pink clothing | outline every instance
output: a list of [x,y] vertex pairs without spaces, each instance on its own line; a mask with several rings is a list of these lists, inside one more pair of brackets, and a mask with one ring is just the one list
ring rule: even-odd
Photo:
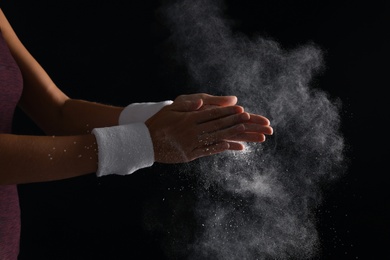
[[[0,31],[0,133],[11,133],[13,115],[21,94],[23,85],[21,72],[12,56],[8,47]],[[18,194],[16,185],[0,185],[0,260],[13,260],[17,259],[19,251],[20,229],[20,211]],[[2,171],[0,164],[0,174],[4,174]]]

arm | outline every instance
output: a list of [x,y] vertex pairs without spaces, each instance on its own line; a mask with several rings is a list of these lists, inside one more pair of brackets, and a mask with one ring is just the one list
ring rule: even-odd
[[19,107],[46,133],[50,135],[83,134],[90,132],[94,127],[111,126],[117,124],[119,115],[123,108],[105,105],[92,102],[71,99],[59,89],[45,71],[22,44],[13,30],[0,8],[0,28],[13,56],[20,68],[23,76],[24,84],[24,89],[19,103]]
[[[144,123],[94,129],[98,134],[91,134],[67,136],[20,136],[8,134],[0,134],[0,162],[2,166],[0,174],[0,184],[14,184],[58,180],[83,175],[97,171],[99,176],[110,174],[129,174],[140,168],[148,167],[155,161],[163,163],[181,163],[229,150],[242,150],[243,148],[240,144],[227,141],[231,137],[244,133],[245,129],[244,124],[249,118],[249,114],[243,112],[242,108],[238,106],[219,107],[208,110],[198,110],[202,105],[202,100],[197,101],[175,102],[171,105],[164,108]],[[140,150],[145,157],[134,161]],[[144,141],[138,140],[136,136],[143,136]],[[141,124],[145,126],[140,131],[137,130]]]
[[[138,153],[133,147],[131,132],[132,124],[121,127],[117,127],[119,116],[124,109],[120,107],[110,106],[87,101],[71,99],[58,88],[44,70],[26,49],[19,40],[0,9],[0,29],[10,49],[22,72],[24,83],[24,88],[19,105],[25,113],[31,117],[49,136],[20,136],[9,134],[0,134],[0,184],[12,184],[58,180],[92,173],[106,167],[100,164],[106,161],[101,154],[114,157],[121,156],[126,164],[127,156]],[[202,99],[195,95],[189,100],[179,98],[171,105],[165,107],[146,121],[143,135],[150,139],[151,147],[146,153],[151,155],[147,162],[176,163],[187,162],[201,157],[222,152],[228,150],[240,150],[244,147],[238,143],[226,140],[234,140],[238,136],[245,135],[246,123],[251,121],[249,114],[244,112],[242,108],[233,104],[230,97],[206,97]],[[200,109],[209,103],[214,105],[216,99],[222,103],[208,110]],[[118,171],[126,172],[131,167],[125,166]],[[103,129],[95,131],[104,133],[97,135],[90,133],[96,129]],[[120,147],[110,146],[111,143],[124,144]],[[111,137],[113,141],[104,140]]]
[[22,135],[0,134],[0,163],[1,167],[0,174],[0,184],[16,184],[38,182],[58,180],[94,173],[97,169],[97,147],[95,138],[92,134],[87,135],[52,137],[54,136],[30,136]]

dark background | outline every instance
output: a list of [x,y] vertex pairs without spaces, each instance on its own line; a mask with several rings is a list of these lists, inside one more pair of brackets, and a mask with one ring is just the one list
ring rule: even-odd
[[[347,174],[334,184],[324,189],[324,201],[320,211],[318,225],[322,243],[322,252],[318,259],[382,259],[381,254],[386,255],[390,230],[387,171],[384,163],[388,136],[386,123],[389,115],[387,106],[388,48],[388,11],[385,7],[385,1],[371,1],[367,3],[352,1],[282,1],[226,0],[227,7],[226,14],[237,22],[234,28],[249,35],[258,33],[274,38],[288,49],[311,41],[321,46],[325,53],[326,71],[318,79],[318,86],[343,102],[341,130],[346,140],[349,165]],[[21,40],[59,86],[71,97],[125,106],[132,102],[169,100],[184,92],[185,72],[169,59],[170,47],[164,44],[169,32],[154,11],[160,5],[160,1],[27,1],[1,1],[2,8]],[[57,182],[19,185],[22,211],[21,259],[163,259],[164,225],[171,226],[170,218],[173,213],[184,216],[191,223],[191,205],[194,201],[194,194],[188,189],[179,188],[190,186],[191,179],[180,176],[180,167],[156,165],[150,169],[144,169],[128,177],[112,176],[99,180],[93,175]],[[18,110],[14,128],[17,133],[36,134],[42,133]],[[177,206],[164,203],[164,197],[177,204],[188,204],[188,212],[176,212]],[[160,229],[147,230],[144,219],[159,223]],[[177,246],[185,246],[175,239]]]

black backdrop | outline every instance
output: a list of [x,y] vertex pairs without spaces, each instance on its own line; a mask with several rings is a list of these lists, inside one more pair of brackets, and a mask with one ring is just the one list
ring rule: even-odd
[[[386,251],[389,240],[389,207],[385,159],[386,141],[385,122],[388,118],[386,93],[388,61],[387,54],[388,12],[383,1],[371,1],[367,4],[350,1],[282,1],[226,0],[228,16],[238,22],[237,29],[247,34],[258,33],[271,36],[288,48],[312,41],[321,46],[325,52],[326,72],[319,78],[319,86],[343,102],[342,129],[348,148],[347,152],[350,162],[347,175],[326,190],[319,223],[323,252],[319,259],[374,259]],[[160,5],[160,1],[28,1],[2,1],[2,8],[22,41],[55,81],[69,96],[112,104],[123,105],[133,102],[172,99],[183,92],[181,88],[185,82],[185,72],[168,59],[170,47],[163,44],[169,33],[153,11]],[[163,203],[165,197],[180,198],[173,201],[187,205],[190,212],[194,194],[179,188],[189,186],[190,178],[177,178],[177,167],[156,164],[152,169],[144,169],[128,177],[111,176],[99,181],[93,175],[57,182],[19,185],[22,211],[21,259],[165,259],[161,231],[148,231],[144,224],[146,217],[152,221],[161,220],[161,226],[169,222],[174,206]],[[17,133],[36,134],[42,133],[18,110],[14,128]],[[191,214],[177,211],[191,223]],[[172,188],[167,195],[167,186]]]

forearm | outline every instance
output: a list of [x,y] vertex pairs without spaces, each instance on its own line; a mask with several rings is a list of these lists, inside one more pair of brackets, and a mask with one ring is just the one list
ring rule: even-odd
[[0,134],[0,184],[16,184],[36,182],[41,182],[65,179],[95,172],[97,169],[97,148],[95,136],[91,134],[83,135],[61,137],[55,136],[27,136],[4,134]]
[[48,134],[53,135],[70,135],[89,134],[93,128],[113,126],[118,124],[119,113],[124,109],[121,107],[108,105],[92,102],[74,99],[68,99],[61,109],[60,117],[58,118],[57,123],[51,123],[45,126],[43,130]]

